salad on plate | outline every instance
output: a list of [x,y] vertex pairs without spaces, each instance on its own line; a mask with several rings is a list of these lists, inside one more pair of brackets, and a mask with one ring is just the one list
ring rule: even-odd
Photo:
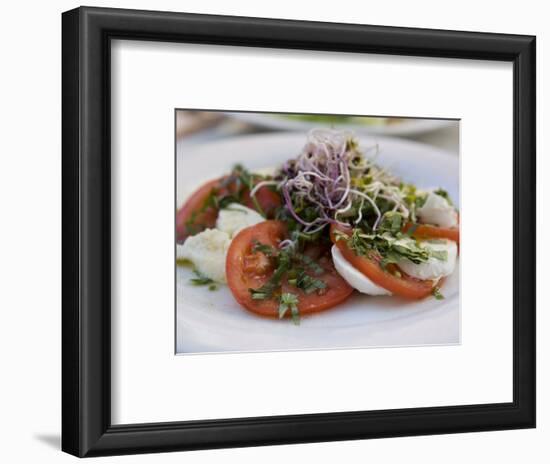
[[300,317],[337,307],[355,292],[414,300],[426,298],[444,299],[446,277],[452,274],[457,264],[459,240],[459,214],[447,192],[440,188],[421,189],[396,177],[376,164],[378,146],[361,148],[351,132],[320,129],[309,131],[306,143],[297,156],[274,168],[251,172],[238,165],[225,175],[205,183],[193,193],[176,213],[177,260],[179,264],[192,265],[195,275],[191,284],[204,286],[206,292],[227,284],[236,301],[245,309],[260,316],[300,321]]

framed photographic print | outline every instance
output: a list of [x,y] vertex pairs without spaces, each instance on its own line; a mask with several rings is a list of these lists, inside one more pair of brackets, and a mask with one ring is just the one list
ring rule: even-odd
[[71,455],[89,456],[535,427],[535,37],[527,36],[81,7],[63,14],[63,374],[62,448]]

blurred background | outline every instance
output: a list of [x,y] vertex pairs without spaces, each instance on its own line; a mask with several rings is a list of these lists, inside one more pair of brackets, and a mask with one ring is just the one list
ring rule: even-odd
[[306,131],[315,127],[342,128],[351,129],[359,135],[364,134],[383,136],[393,136],[425,143],[459,156],[459,120],[449,119],[405,118],[395,117],[368,117],[329,115],[277,113],[235,112],[210,111],[176,110],[176,135],[178,144],[183,143],[187,144],[202,143],[232,136],[239,135],[280,131]]

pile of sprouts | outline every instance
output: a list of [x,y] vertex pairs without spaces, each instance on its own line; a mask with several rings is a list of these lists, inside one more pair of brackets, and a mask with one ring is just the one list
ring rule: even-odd
[[[307,142],[297,158],[287,161],[273,180],[267,180],[258,184],[250,194],[254,195],[263,185],[275,185],[283,196],[285,208],[293,219],[302,226],[302,233],[315,234],[333,223],[343,226],[360,224],[376,233],[384,216],[388,211],[400,213],[406,219],[415,214],[406,196],[410,194],[396,178],[374,163],[378,153],[378,145],[370,147],[363,153],[359,151],[357,141],[350,132],[321,129],[314,129],[308,133]],[[383,202],[384,212],[380,209]],[[368,211],[368,218],[363,215]]]

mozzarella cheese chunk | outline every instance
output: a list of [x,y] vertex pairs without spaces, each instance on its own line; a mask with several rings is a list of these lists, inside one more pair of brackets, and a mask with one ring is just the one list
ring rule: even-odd
[[456,210],[445,198],[430,191],[423,206],[417,210],[417,215],[420,221],[420,222],[448,228],[457,226],[458,222],[458,216]]
[[177,259],[189,260],[202,275],[220,283],[226,283],[226,276],[225,269],[227,252],[232,238],[243,228],[256,224],[265,220],[262,216],[255,211],[239,204],[234,203],[219,212],[215,229],[207,229],[186,239],[183,245],[177,244],[176,251]]
[[256,224],[265,220],[259,213],[251,209],[237,203],[232,203],[226,208],[219,211],[218,217],[216,223],[216,228],[223,232],[227,233],[231,237],[233,237],[242,229]]
[[348,261],[345,258],[337,247],[333,244],[331,251],[335,268],[339,275],[351,286],[362,293],[370,295],[392,295],[389,291],[381,287],[374,283],[366,276],[358,270]]
[[447,256],[447,260],[441,260],[434,257],[430,257],[427,262],[417,264],[405,258],[403,258],[397,262],[397,266],[407,274],[418,279],[425,280],[435,280],[450,275],[454,270],[456,264],[457,252],[457,246],[455,242],[450,240],[438,240],[433,242],[427,241],[420,242],[419,246],[433,251],[446,252]]
[[186,239],[183,245],[177,245],[177,255],[178,259],[186,259],[192,262],[197,270],[202,274],[217,282],[226,283],[225,267],[227,250],[231,241],[229,235],[225,232],[215,229],[207,229]]

